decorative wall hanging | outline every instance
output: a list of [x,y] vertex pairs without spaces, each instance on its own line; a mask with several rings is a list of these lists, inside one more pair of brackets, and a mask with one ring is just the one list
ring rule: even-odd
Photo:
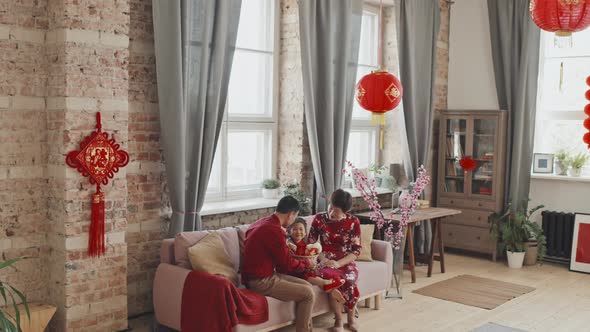
[[[590,103],[589,103],[584,107],[584,112],[587,116],[583,123],[584,127],[589,131],[583,135],[583,142],[587,144],[589,149],[590,149]],[[586,91],[585,96],[588,101],[590,101],[590,89]],[[588,76],[586,80],[587,85],[590,87],[590,76]]]
[[555,45],[559,47],[572,47],[572,33],[584,30],[590,25],[590,0],[531,0],[529,8],[532,20],[538,26],[543,30],[551,32],[555,32]]
[[379,40],[378,55],[379,69],[374,71],[362,77],[357,84],[356,89],[356,100],[362,108],[372,113],[372,124],[377,124],[381,126],[380,131],[380,149],[383,149],[383,126],[385,123],[385,113],[392,110],[399,105],[402,100],[403,90],[401,83],[395,76],[385,70],[383,65],[382,48],[382,42],[383,38],[382,29],[382,0],[381,0],[379,16]]
[[466,171],[468,172],[474,170],[477,166],[477,162],[473,159],[469,157],[463,157],[465,158],[461,158],[459,162],[460,166]]
[[86,136],[80,144],[80,150],[70,151],[66,158],[67,165],[74,168],[84,176],[89,178],[89,182],[96,185],[97,191],[92,195],[91,216],[91,221],[89,235],[88,254],[91,256],[99,256],[103,255],[105,251],[104,228],[104,211],[105,193],[101,191],[101,185],[107,185],[109,178],[113,178],[115,173],[129,162],[129,156],[127,152],[119,149],[120,145],[115,142],[114,138],[108,138],[108,133],[102,132],[101,117],[99,112],[96,112],[97,130]]
[[590,215],[577,213],[575,215],[573,238],[571,254],[570,265],[570,270],[574,271],[590,273]]

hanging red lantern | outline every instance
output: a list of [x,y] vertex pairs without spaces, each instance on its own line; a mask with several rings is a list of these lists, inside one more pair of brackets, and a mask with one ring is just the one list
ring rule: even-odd
[[477,166],[477,162],[473,159],[469,157],[465,157],[461,159],[460,159],[459,163],[462,168],[466,171],[470,171],[474,170]]
[[[584,113],[589,117],[584,120],[583,125],[589,132],[585,133],[583,137],[583,142],[587,144],[589,149],[590,149],[590,103],[584,107]],[[590,90],[587,90],[585,94],[586,99],[590,101]],[[586,79],[586,83],[589,87],[590,85],[590,77],[589,75]]]
[[376,70],[369,74],[362,77],[357,84],[356,91],[356,99],[362,108],[373,113],[372,117],[373,123],[380,124],[384,124],[384,114],[398,106],[401,101],[403,92],[401,83],[395,76],[384,70]]
[[531,0],[529,9],[533,22],[543,30],[551,32],[555,32],[556,38],[556,45],[561,46],[571,46],[571,36],[573,32],[582,31],[590,25],[590,0]]
[[590,117],[588,118],[586,118],[583,123],[584,128],[588,129],[590,132]]

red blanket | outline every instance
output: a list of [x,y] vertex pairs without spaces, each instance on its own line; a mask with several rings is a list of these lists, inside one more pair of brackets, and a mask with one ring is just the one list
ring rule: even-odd
[[186,332],[231,332],[233,327],[240,323],[251,325],[259,324],[268,320],[268,302],[264,296],[246,289],[240,289],[235,286],[226,278],[199,271],[191,271],[185,280],[182,297],[181,316],[181,331]]

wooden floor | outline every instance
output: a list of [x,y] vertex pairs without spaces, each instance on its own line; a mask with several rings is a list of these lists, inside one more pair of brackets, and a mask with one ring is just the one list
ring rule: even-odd
[[[441,275],[440,270],[435,269],[432,278],[426,278],[426,267],[417,267],[417,284],[409,283],[410,276],[407,270],[404,276],[404,299],[387,299],[382,301],[382,308],[378,311],[360,307],[360,322],[361,331],[371,332],[410,331],[469,331],[488,322],[492,322],[529,331],[590,331],[590,275],[568,271],[567,267],[547,264],[542,266],[526,267],[520,270],[509,269],[504,262],[494,263],[486,259],[453,254],[445,254],[447,273]],[[445,301],[412,293],[411,290],[455,276],[461,274],[468,274],[531,286],[536,290],[504,304],[492,310],[487,310]],[[332,314],[327,314],[314,318],[314,331],[329,331],[332,321]],[[294,327],[287,327],[277,331],[284,332],[295,332]],[[133,328],[134,331],[145,331],[144,327]],[[130,320],[131,326],[142,325]]]

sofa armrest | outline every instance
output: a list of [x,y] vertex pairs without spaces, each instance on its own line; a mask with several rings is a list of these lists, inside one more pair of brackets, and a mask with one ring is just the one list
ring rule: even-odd
[[373,240],[371,244],[371,253],[373,259],[379,261],[384,262],[389,265],[393,265],[393,256],[392,247],[390,243],[386,241],[377,240]]
[[156,319],[160,324],[179,330],[181,321],[180,315],[181,311],[182,294],[185,281],[191,270],[165,263],[160,263],[155,274],[153,286],[153,299],[154,311]]

